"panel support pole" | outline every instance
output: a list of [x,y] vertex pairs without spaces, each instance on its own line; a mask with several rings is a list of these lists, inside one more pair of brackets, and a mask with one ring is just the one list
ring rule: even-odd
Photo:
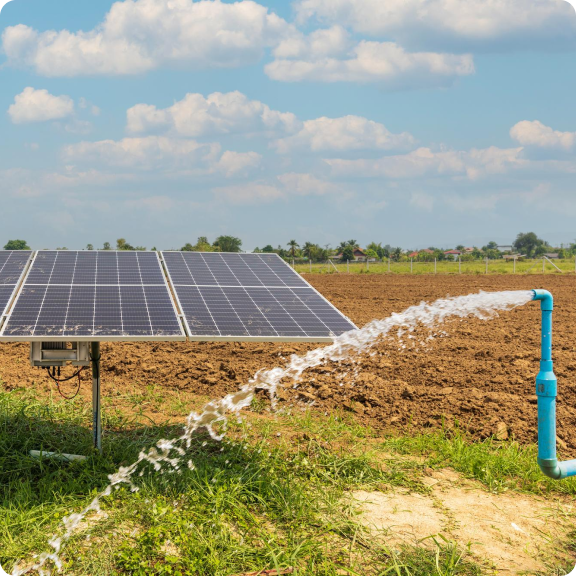
[[93,419],[93,440],[94,448],[101,452],[102,448],[102,434],[101,411],[101,399],[100,390],[101,386],[100,371],[100,342],[91,342],[91,349],[92,381]]

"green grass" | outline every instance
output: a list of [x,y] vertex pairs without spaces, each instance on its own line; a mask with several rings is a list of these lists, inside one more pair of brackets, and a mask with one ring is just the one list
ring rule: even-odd
[[[435,268],[434,262],[413,262],[411,267],[410,262],[390,262],[390,268],[387,260],[383,262],[352,262],[348,265],[334,260],[334,266],[321,263],[295,263],[295,270],[300,273],[336,273],[335,267],[340,272],[348,272],[354,274],[435,274],[486,274],[486,264],[484,260],[470,261],[463,261],[459,267],[458,262],[450,261],[438,261]],[[501,260],[489,260],[488,265],[488,274],[539,274],[543,273],[542,264],[542,259],[529,260],[531,259],[517,261],[515,271],[513,262]],[[565,273],[576,273],[575,259],[566,259],[564,260],[553,260],[554,264]],[[551,263],[545,262],[544,273],[561,274]]]
[[[478,575],[491,573],[471,559],[469,552],[437,534],[420,546],[391,549],[374,540],[358,522],[356,510],[346,495],[355,489],[387,491],[395,487],[425,493],[428,489],[420,480],[424,466],[452,466],[496,489],[509,488],[545,492],[563,485],[568,493],[573,493],[574,483],[550,484],[535,476],[531,452],[513,443],[469,444],[463,436],[434,434],[382,439],[374,431],[357,424],[350,416],[335,414],[324,416],[308,412],[271,417],[254,414],[240,423],[231,423],[228,438],[221,444],[199,434],[185,458],[194,461],[195,469],[184,468],[180,474],[158,474],[143,465],[137,493],[121,488],[103,502],[103,518],[88,517],[88,523],[76,532],[64,550],[64,573],[95,576],[111,574],[224,576],[265,569],[295,568],[295,575],[422,576]],[[118,413],[107,418],[103,455],[90,452],[89,414],[79,401],[67,403],[39,402],[29,394],[0,393],[0,564],[9,569],[15,560],[48,550],[47,537],[61,531],[61,517],[81,509],[107,484],[107,475],[132,462],[140,451],[160,438],[177,436],[179,428],[157,427],[132,428]],[[89,454],[87,461],[71,463],[31,459],[27,454],[31,448]],[[424,454],[425,461],[404,456],[409,454]],[[524,480],[518,486],[511,480],[518,475]],[[264,407],[256,404],[258,412],[265,412]]]
[[524,446],[513,440],[504,442],[491,438],[478,442],[471,442],[464,433],[456,431],[440,431],[424,434],[389,438],[382,443],[382,448],[401,454],[422,455],[426,457],[426,463],[433,468],[450,467],[466,476],[480,481],[493,492],[499,492],[511,489],[534,494],[557,494],[576,495],[576,478],[571,478],[560,481],[553,480],[543,475],[537,464],[537,450],[535,446]]

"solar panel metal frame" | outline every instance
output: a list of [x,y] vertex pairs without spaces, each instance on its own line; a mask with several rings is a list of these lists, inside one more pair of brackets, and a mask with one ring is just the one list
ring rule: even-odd
[[[184,324],[188,340],[201,342],[204,341],[227,342],[282,342],[295,343],[299,342],[322,343],[332,343],[336,337],[316,337],[306,336],[302,337],[272,336],[232,336],[196,335],[192,333],[182,306],[177,289],[178,285],[183,286],[183,284],[175,284],[171,276],[169,269],[164,259],[164,253],[178,253],[182,251],[169,250],[167,251],[160,251],[161,261],[163,265],[177,303],[180,316]],[[276,253],[266,253],[271,256],[274,255],[289,269],[302,280],[305,285],[301,288],[308,288],[312,290],[344,319],[350,323],[353,329],[358,329],[356,325],[317,290],[297,273]],[[232,252],[220,252],[220,254],[241,254]],[[269,288],[263,284],[262,288]],[[214,287],[220,287],[216,283]]]
[[[186,333],[184,328],[182,315],[178,311],[175,304],[174,294],[167,279],[164,266],[158,252],[155,252],[159,268],[162,273],[164,283],[176,318],[177,318],[180,330],[180,335],[174,335],[159,336],[151,335],[136,335],[132,336],[120,335],[107,335],[49,336],[45,335],[41,336],[30,336],[20,335],[18,336],[6,335],[4,331],[8,324],[12,312],[15,308],[23,289],[26,285],[26,281],[32,269],[36,258],[40,251],[34,251],[33,256],[28,262],[28,266],[20,281],[17,294],[12,299],[12,304],[1,325],[0,334],[0,342],[85,342],[156,341],[186,341]],[[144,286],[149,286],[149,284],[141,284]]]
[[0,309],[0,332],[8,316],[8,311],[10,310],[16,299],[24,279],[31,265],[35,252],[31,250],[2,250],[1,252],[17,252],[28,253],[28,257],[24,267],[18,279],[15,284],[11,294],[7,301],[4,309]]

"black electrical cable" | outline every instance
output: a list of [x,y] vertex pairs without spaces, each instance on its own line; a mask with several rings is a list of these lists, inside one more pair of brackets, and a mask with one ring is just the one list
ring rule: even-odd
[[89,356],[90,360],[92,364],[94,375],[92,376],[98,379],[100,378],[100,367],[99,363],[101,359],[101,352],[97,358],[94,358],[90,353]]
[[[56,377],[56,368],[54,367],[52,372],[50,371],[50,367],[46,367],[48,375],[56,384],[57,389],[59,393],[64,399],[71,400],[75,398],[78,394],[81,386],[81,382],[80,375],[84,367],[82,367],[69,377],[62,379]],[[78,384],[76,390],[72,396],[67,396],[63,394],[60,388],[60,384],[76,377],[78,377]],[[60,367],[58,367],[58,375],[60,372]]]

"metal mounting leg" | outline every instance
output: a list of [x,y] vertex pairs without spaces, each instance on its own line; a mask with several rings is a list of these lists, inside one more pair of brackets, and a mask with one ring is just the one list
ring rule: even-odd
[[102,451],[102,434],[101,413],[100,390],[100,342],[92,342],[91,345],[92,382],[93,417],[93,438],[94,446],[98,451]]

